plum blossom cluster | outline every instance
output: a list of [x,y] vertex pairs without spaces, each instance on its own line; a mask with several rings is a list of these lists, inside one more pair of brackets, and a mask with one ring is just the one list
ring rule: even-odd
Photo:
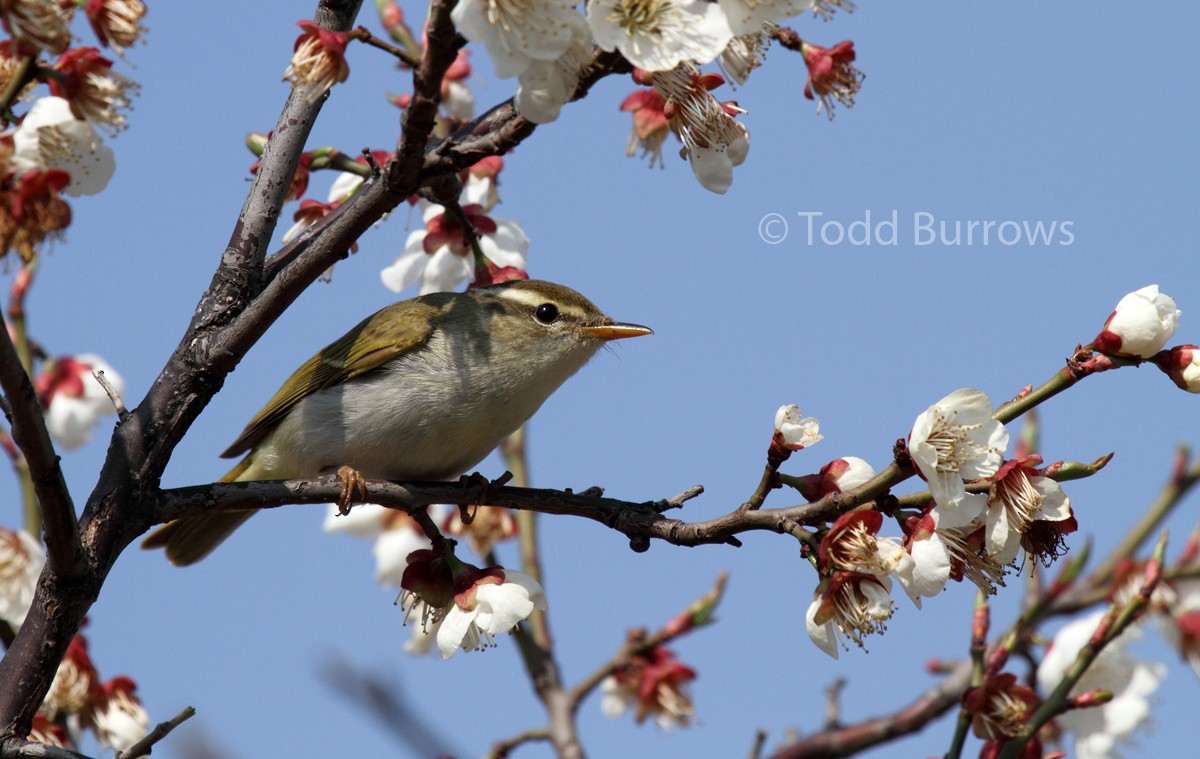
[[409,233],[403,252],[380,273],[384,286],[398,293],[415,284],[420,294],[451,290],[468,279],[473,287],[487,286],[511,280],[528,278],[526,271],[529,240],[517,222],[491,215],[491,210],[498,202],[497,177],[504,164],[500,158],[489,158],[467,170],[458,204],[449,207],[422,200],[418,202],[424,226]]
[[661,728],[688,727],[695,712],[690,692],[690,685],[697,677],[695,670],[679,661],[671,650],[662,645],[655,645],[646,650],[634,653],[618,668],[601,682],[601,710],[608,718],[617,719],[632,709],[638,724],[651,716]]
[[[919,609],[923,599],[939,594],[949,581],[971,580],[985,596],[994,593],[1024,551],[1025,562],[1051,563],[1065,551],[1064,537],[1078,529],[1072,505],[1057,479],[1075,477],[1083,464],[1045,463],[1021,441],[1012,457],[1007,454],[1010,436],[988,396],[969,387],[949,394],[918,416],[907,439],[897,445],[898,462],[910,461],[915,473],[928,484],[928,492],[901,500],[920,509],[915,514],[882,497],[841,514],[814,542],[802,531],[820,580],[805,618],[812,642],[835,659],[850,641],[862,648],[867,635],[884,632],[894,612],[891,589],[897,582]],[[1161,664],[1137,661],[1126,646],[1139,632],[1132,626],[1112,639],[1115,611],[1101,612],[1065,625],[1050,645],[1036,672],[1036,689],[1000,669],[1008,656],[1004,646],[993,651],[980,684],[967,693],[962,704],[977,736],[985,741],[980,756],[998,756],[1006,743],[1018,737],[1088,644],[1095,659],[1054,717],[1054,726],[1074,737],[1076,755],[1090,759],[1117,755],[1115,749],[1149,719],[1149,700],[1166,672]],[[1075,354],[1078,369],[1103,370],[1127,362],[1152,361],[1183,389],[1196,393],[1195,345],[1166,346],[1179,326],[1180,314],[1173,299],[1152,285],[1124,296],[1093,343]],[[1114,610],[1145,597],[1168,639],[1200,673],[1200,583],[1193,579],[1200,554],[1200,533],[1195,533],[1175,568],[1148,594],[1144,587],[1158,561],[1118,560],[1107,581]],[[814,475],[779,477],[810,501],[850,494],[872,482],[876,470],[857,456],[831,460]],[[814,432],[797,411],[784,408],[777,415],[775,448]],[[1057,757],[1065,754],[1043,750],[1044,735],[1034,735],[1020,756]],[[903,533],[890,538],[880,535],[885,516],[896,519]],[[1094,471],[1109,460],[1105,456],[1089,467]],[[1182,462],[1177,466],[1176,480],[1185,479]]]
[[147,735],[150,719],[136,693],[136,683],[128,676],[118,676],[102,682],[89,655],[86,638],[77,634],[70,644],[35,720],[31,739],[49,745],[74,750],[78,745],[84,729],[91,731],[102,744],[119,752],[128,749]]
[[433,548],[418,550],[409,554],[401,580],[400,602],[407,619],[416,618],[427,637],[434,640],[442,657],[447,660],[459,650],[474,651],[493,646],[495,636],[510,632],[536,609],[546,610],[546,597],[539,583],[526,574],[496,566],[481,568],[460,560],[453,554],[453,541],[442,541]]
[[[620,107],[636,111],[630,153],[640,146],[653,163],[660,163],[663,138],[672,131],[683,144],[681,156],[688,160],[701,186],[718,193],[726,193],[732,182],[733,168],[745,160],[749,147],[749,130],[735,118],[746,112],[732,101],[719,101],[709,93],[726,82],[718,73],[701,74],[699,67],[714,63],[736,84],[744,84],[774,39],[802,55],[808,74],[803,93],[831,116],[834,101],[850,108],[864,77],[853,65],[856,55],[850,40],[826,49],[777,24],[809,11],[826,18],[839,6],[851,10],[853,4],[836,0],[653,0],[598,0],[581,5],[577,0],[464,0],[455,4],[449,18],[465,39],[484,46],[499,78],[517,78],[513,107],[534,125],[556,121],[563,106],[580,95],[585,76],[594,70],[598,55],[617,55],[635,69],[634,80],[653,89],[636,91]],[[305,20],[285,77],[313,100],[349,76],[346,47],[366,31],[332,32]],[[450,126],[473,118],[475,100],[466,82],[472,68],[464,49],[443,76],[440,105]],[[409,65],[424,51],[395,1],[378,4],[386,32],[412,57],[402,59]],[[404,109],[412,102],[408,95],[395,95],[391,100]]]
[[[420,211],[422,227],[409,233],[403,252],[381,271],[381,282],[397,293],[416,285],[420,294],[451,290],[467,280],[474,288],[527,277],[526,268],[529,240],[517,222],[491,214],[499,202],[499,176],[505,161],[498,156],[486,157],[461,172],[458,178],[462,187],[456,204],[446,206],[415,197],[409,202]],[[301,201],[293,216],[295,224],[284,233],[283,242],[293,242],[355,194],[372,170],[370,164],[381,165],[390,158],[389,152],[373,151],[370,161],[362,156],[350,159],[331,147],[301,153],[286,199]],[[332,183],[324,201],[303,197],[308,190],[312,170],[341,168]],[[247,145],[260,156],[270,136],[254,133],[247,136]],[[257,172],[258,162],[251,166],[251,173]]]
[[[104,189],[116,168],[111,149],[104,145],[96,129],[114,134],[125,127],[125,116],[138,85],[113,69],[113,61],[103,56],[97,47],[72,47],[70,26],[77,4],[40,1],[0,3],[0,20],[11,38],[0,42],[0,79],[31,104],[17,124],[0,133],[0,244],[3,254],[13,251],[25,262],[31,261],[44,241],[59,239],[71,221],[70,208],[62,196],[92,195]],[[145,30],[140,23],[146,9],[140,0],[95,0],[86,4],[85,17],[99,43],[120,52],[140,39]],[[34,86],[44,82],[49,93],[35,94]],[[43,54],[58,56],[52,61],[43,60]]]
[[[431,548],[431,542],[415,519],[403,511],[374,504],[355,505],[344,516],[336,504],[330,504],[322,529],[328,533],[340,533],[374,541],[373,552],[376,559],[375,579],[381,586],[399,588],[411,552]],[[464,539],[477,555],[486,557],[496,543],[514,539],[517,534],[517,522],[509,509],[499,507],[477,506],[468,510],[465,519],[463,510],[434,504],[426,511],[445,535]]]
[[[1099,759],[1115,756],[1118,744],[1126,740],[1138,728],[1148,722],[1150,715],[1150,698],[1165,677],[1165,668],[1161,663],[1140,661],[1128,651],[1128,645],[1138,637],[1138,628],[1129,628],[1106,646],[1072,689],[1069,696],[1076,699],[1100,691],[1111,693],[1111,699],[1064,712],[1056,718],[1056,724],[1074,737],[1075,755],[1083,759]],[[1054,637],[1036,672],[1037,685],[1044,692],[1050,692],[1062,681],[1081,650],[1093,637],[1099,626],[1105,622],[1106,612],[1101,610],[1066,624]]]
[[[73,749],[78,745],[81,729],[90,729],[102,744],[118,751],[127,749],[146,735],[149,727],[149,718],[136,694],[136,684],[128,676],[119,676],[102,682],[89,656],[86,639],[78,634],[72,641],[36,718],[31,739],[47,745]],[[24,530],[11,531],[0,526],[0,623],[14,632],[21,627],[29,610],[45,559],[41,543]]]
[[[809,635],[820,648],[836,658],[839,640],[848,639],[862,647],[865,635],[883,631],[894,610],[890,595],[894,578],[919,608],[921,599],[938,595],[949,581],[968,579],[986,593],[993,594],[1023,547],[1030,559],[1051,562],[1062,548],[1062,536],[1077,529],[1068,497],[1046,469],[1037,469],[1042,459],[1034,454],[1004,460],[1010,433],[993,416],[992,402],[980,390],[964,389],[953,392],[916,417],[907,447],[916,471],[929,484],[930,504],[904,518],[904,536],[879,538],[883,515],[873,510],[850,512],[839,517],[821,539],[818,563],[822,578],[807,616]],[[811,500],[857,488],[876,475],[872,467],[863,460],[848,456],[829,463],[817,474],[795,479],[792,484]]]

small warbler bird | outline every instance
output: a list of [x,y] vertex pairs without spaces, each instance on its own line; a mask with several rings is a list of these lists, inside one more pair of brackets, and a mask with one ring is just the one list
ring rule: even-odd
[[[523,280],[457,293],[434,293],[396,303],[370,316],[298,368],[222,456],[246,455],[221,482],[305,478],[348,466],[360,478],[419,481],[449,481],[468,471],[535,413],[545,400],[610,340],[653,334],[648,327],[615,322],[577,291],[547,281]],[[255,511],[209,513],[168,523],[143,540],[143,548],[165,548],[169,561],[181,566],[199,562]]]

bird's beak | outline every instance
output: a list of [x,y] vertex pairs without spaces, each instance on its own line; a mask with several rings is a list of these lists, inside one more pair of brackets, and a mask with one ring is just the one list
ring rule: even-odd
[[581,327],[580,331],[590,337],[608,341],[653,334],[653,330],[644,326],[625,323],[613,323],[597,326]]

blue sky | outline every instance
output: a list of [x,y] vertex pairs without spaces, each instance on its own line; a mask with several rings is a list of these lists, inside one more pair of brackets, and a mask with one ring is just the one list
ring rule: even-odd
[[[957,387],[978,387],[999,402],[1053,374],[1078,343],[1090,341],[1122,294],[1154,282],[1175,297],[1184,316],[1176,342],[1200,342],[1200,284],[1195,234],[1197,66],[1187,54],[1200,9],[1179,5],[1167,13],[1099,13],[1075,4],[962,4],[941,0],[919,6],[869,2],[828,24],[806,19],[796,27],[819,44],[854,39],[867,80],[856,107],[827,122],[802,95],[805,72],[800,57],[778,48],[736,94],[752,136],[750,153],[725,197],[704,191],[669,146],[665,171],[622,155],[630,120],[617,107],[633,85],[621,77],[603,82],[508,157],[497,215],[519,219],[531,240],[530,274],[577,287],[616,318],[652,326],[657,334],[602,353],[547,403],[529,427],[534,485],[604,488],[616,498],[664,498],[700,482],[707,491],[678,514],[695,521],[723,514],[747,498],[758,481],[776,407],[793,402],[821,420],[825,440],[783,467],[802,475],[841,455],[859,455],[881,468],[918,413]],[[91,650],[103,676],[133,674],[154,719],[165,719],[190,703],[200,714],[155,752],[176,757],[189,736],[203,736],[231,756],[404,755],[386,732],[328,687],[319,673],[339,657],[396,681],[460,756],[480,755],[491,742],[545,724],[509,639],[490,652],[441,661],[408,659],[399,649],[408,636],[390,593],[373,585],[369,544],[320,532],[321,509],[295,507],[256,518],[208,561],[184,571],[132,549],[119,561],[90,617]],[[33,334],[53,353],[99,352],[125,376],[130,406],[143,395],[183,330],[231,232],[249,184],[245,132],[269,130],[288,90],[281,81],[304,5],[274,1],[239,5],[236,18],[190,3],[152,5],[148,43],[126,54],[142,87],[128,130],[114,141],[118,172],[106,193],[74,202],[74,224],[43,265],[29,305]],[[777,745],[786,729],[815,730],[822,720],[825,684],[845,675],[843,719],[851,721],[897,708],[931,683],[924,661],[966,655],[972,588],[955,584],[919,612],[901,598],[887,634],[833,662],[808,642],[803,619],[816,580],[789,537],[747,535],[744,548],[654,546],[634,555],[621,535],[576,519],[544,519],[547,588],[561,663],[569,683],[584,677],[614,652],[630,626],[657,627],[707,589],[720,570],[732,572],[719,623],[678,643],[679,656],[697,669],[697,726],[672,733],[603,718],[594,699],[582,708],[580,733],[593,756],[745,756],[758,727]],[[1099,556],[1118,541],[1165,480],[1176,444],[1197,444],[1198,402],[1147,366],[1090,378],[1042,409],[1044,453],[1049,460],[1117,455],[1102,476],[1067,487],[1081,526],[1072,548],[1090,536]],[[409,221],[402,210],[362,239],[360,253],[338,266],[331,284],[313,286],[248,355],[178,449],[163,485],[211,482],[226,470],[218,455],[297,364],[394,296],[380,285],[377,273],[402,249]],[[394,144],[399,120],[382,94],[409,90],[384,55],[354,45],[349,83],[335,89],[309,144],[355,150]],[[1136,650],[1169,663],[1171,675],[1155,697],[1155,730],[1140,735],[1130,755],[1165,756],[1190,739],[1196,679],[1150,628]],[[1071,244],[919,244],[913,215],[949,222],[1070,223]],[[804,212],[846,226],[869,213],[874,223],[896,217],[896,245],[807,244]],[[106,447],[100,439],[62,462],[78,503],[86,499]],[[940,755],[947,747],[950,719],[868,756]],[[480,106],[511,96],[513,82],[494,80],[481,48],[473,53]],[[1197,519],[1194,494],[1169,523],[1175,552]],[[788,221],[788,238],[770,245],[758,233],[768,213]],[[1010,621],[1019,582],[994,604],[996,625]],[[4,524],[17,523],[16,497],[0,508]],[[790,505],[798,499],[780,491],[766,505]],[[480,467],[489,476],[503,471],[494,457]],[[330,178],[317,176],[312,194],[321,197]],[[521,757],[550,756],[533,745]]]

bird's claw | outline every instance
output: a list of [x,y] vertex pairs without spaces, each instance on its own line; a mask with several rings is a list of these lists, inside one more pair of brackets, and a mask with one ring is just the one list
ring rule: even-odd
[[353,503],[355,491],[359,494],[361,499],[365,501],[367,493],[365,478],[355,469],[349,466],[342,466],[336,471],[336,476],[342,486],[342,491],[337,503],[339,515],[344,516],[348,514]]

